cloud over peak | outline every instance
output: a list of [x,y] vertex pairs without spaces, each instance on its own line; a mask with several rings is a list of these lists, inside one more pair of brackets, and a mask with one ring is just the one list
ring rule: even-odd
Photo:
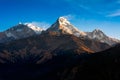
[[117,10],[114,12],[106,16],[109,17],[116,17],[120,16],[120,9],[118,10]]
[[67,19],[68,20],[70,20],[74,19],[75,15],[70,14],[62,16],[63,17]]

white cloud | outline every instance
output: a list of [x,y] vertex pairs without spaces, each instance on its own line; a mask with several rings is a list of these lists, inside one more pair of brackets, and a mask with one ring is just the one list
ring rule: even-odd
[[120,9],[116,11],[106,16],[109,17],[115,17],[120,16]]
[[26,22],[32,24],[35,26],[37,26],[46,30],[46,29],[50,27],[50,24],[45,22],[38,22],[35,21],[31,22]]
[[90,10],[90,7],[86,6],[80,4],[79,7],[85,9],[86,10]]
[[74,19],[75,15],[68,14],[68,15],[61,16],[63,17],[67,19],[67,20],[71,20]]

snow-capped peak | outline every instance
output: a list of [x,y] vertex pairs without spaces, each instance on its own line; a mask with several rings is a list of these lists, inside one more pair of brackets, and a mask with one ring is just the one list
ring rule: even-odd
[[106,37],[106,35],[101,31],[103,30],[98,29],[94,29],[96,30],[93,30],[92,34],[97,37],[95,37],[93,38],[100,37]]
[[103,33],[102,30],[98,29],[96,29],[92,31],[94,32],[92,33]]
[[36,34],[40,34],[41,32],[41,31],[45,30],[45,29],[38,27],[35,25],[31,23],[25,23],[24,25],[28,26],[30,28],[34,31],[35,31]]
[[36,35],[41,33],[44,29],[41,28],[34,25],[30,23],[19,23],[18,25],[14,26],[11,28],[5,31],[5,33],[7,37],[11,37],[17,39],[19,39],[31,36]]
[[96,39],[100,40],[104,38],[104,37],[108,37],[99,29],[97,29],[93,30],[93,31],[88,33],[87,36],[92,39]]
[[91,32],[87,32],[87,36],[91,39],[99,40],[101,42],[106,43],[110,45],[113,45],[120,42],[119,40],[115,39],[112,38],[103,33],[100,29],[96,29]]
[[63,17],[59,17],[55,23],[49,28],[48,29],[47,31],[60,32],[62,32],[64,34],[72,34],[78,37],[80,36],[84,36],[87,34],[85,32],[81,31],[80,31],[74,26],[65,18]]
[[71,23],[67,20],[67,19],[63,17],[59,17],[58,22],[59,20],[60,25],[67,25]]

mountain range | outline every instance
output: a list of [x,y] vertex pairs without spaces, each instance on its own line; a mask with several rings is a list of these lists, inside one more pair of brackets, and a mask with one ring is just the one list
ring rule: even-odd
[[[0,55],[9,55],[9,58],[6,58],[6,56],[2,56],[1,59],[0,63],[7,63],[8,60],[10,63],[14,63],[18,62],[16,60],[17,58],[19,62],[20,61],[22,60],[22,56],[24,56],[27,54],[35,55],[39,56],[38,55],[42,56],[39,62],[45,61],[51,57],[55,55],[58,55],[66,53],[66,52],[79,54],[85,53],[89,54],[102,51],[114,46],[120,42],[119,40],[111,38],[106,35],[100,30],[95,29],[93,32],[84,32],[79,30],[73,25],[65,18],[63,17],[59,17],[54,24],[53,24],[46,30],[29,23],[25,23],[25,24],[20,23],[17,25],[5,31],[0,33],[0,40],[1,44],[0,49]],[[23,62],[27,63],[28,62],[23,60]],[[29,60],[29,59],[30,58],[26,59]],[[12,57],[12,62],[11,60]],[[38,63],[37,61],[36,63]],[[35,57],[36,59],[36,56]],[[43,58],[45,59],[42,59]]]
[[53,24],[47,29],[46,30],[29,23],[23,23],[25,24],[19,23],[18,25],[14,26],[7,30],[2,32],[0,32],[0,79],[3,80],[41,80],[86,80],[90,79],[95,80],[118,80],[120,79],[119,74],[120,70],[118,64],[119,66],[120,58],[119,60],[120,52],[120,40],[112,38],[106,35],[105,33],[98,29],[96,29],[91,32],[85,32],[78,29],[73,25],[65,18],[63,17],[59,17],[54,24]]
[[18,25],[14,26],[7,30],[2,32],[0,32],[0,43],[8,42],[13,40],[20,39],[32,36],[41,34],[43,31],[50,32],[50,31],[53,32],[65,34],[75,35],[73,36],[88,38],[94,40],[99,41],[103,43],[107,43],[109,45],[113,45],[120,42],[118,39],[111,38],[106,35],[100,30],[98,29],[99,30],[95,29],[94,31],[90,32],[84,32],[79,30],[69,22],[66,18],[62,17],[59,17],[55,23],[50,27],[46,30],[36,26],[30,23],[23,23],[25,24],[19,23]]

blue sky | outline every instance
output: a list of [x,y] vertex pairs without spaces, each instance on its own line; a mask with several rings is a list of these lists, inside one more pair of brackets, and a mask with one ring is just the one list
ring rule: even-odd
[[67,17],[70,22],[78,28],[83,31],[91,31],[97,28],[97,29],[101,29],[104,32],[109,36],[114,37],[120,39],[120,0],[0,0],[0,31],[3,31],[19,23],[20,22],[24,23],[29,22],[31,22],[40,26],[48,27],[49,26],[56,21],[56,20],[59,16],[63,16]]

